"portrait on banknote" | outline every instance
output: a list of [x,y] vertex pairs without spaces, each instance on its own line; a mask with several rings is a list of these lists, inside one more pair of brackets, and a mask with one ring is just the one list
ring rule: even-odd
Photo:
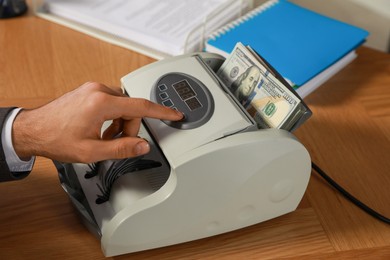
[[[246,107],[250,104],[251,97],[253,97],[255,93],[254,92],[255,88],[258,86],[260,79],[261,73],[260,75],[260,70],[257,66],[253,65],[249,67],[244,71],[244,72],[237,77],[235,81],[232,82],[231,86],[231,90],[234,95],[243,106]],[[231,76],[234,73],[230,73]]]

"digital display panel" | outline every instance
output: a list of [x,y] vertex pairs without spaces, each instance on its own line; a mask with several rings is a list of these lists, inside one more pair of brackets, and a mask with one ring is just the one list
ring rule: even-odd
[[177,121],[161,120],[162,122],[171,127],[179,129],[193,129],[201,126],[207,122],[213,115],[215,105],[213,97],[207,87],[198,79],[190,75],[179,72],[173,72],[162,75],[154,85],[151,94],[151,100],[162,105],[182,112],[185,116],[183,120]]
[[201,102],[200,104],[199,100],[195,97],[192,98],[185,101],[186,105],[187,104],[191,111],[192,111],[201,107],[202,107]]
[[188,80],[182,80],[172,85],[175,90],[182,100],[184,101],[192,97],[196,96],[196,94],[192,88],[187,81]]

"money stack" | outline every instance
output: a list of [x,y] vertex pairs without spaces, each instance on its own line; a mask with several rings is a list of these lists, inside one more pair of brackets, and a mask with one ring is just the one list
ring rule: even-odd
[[279,73],[249,46],[245,46],[239,42],[217,72],[220,79],[226,86],[237,100],[248,112],[253,117],[259,128],[277,128],[292,131],[299,127],[313,114],[300,97]]

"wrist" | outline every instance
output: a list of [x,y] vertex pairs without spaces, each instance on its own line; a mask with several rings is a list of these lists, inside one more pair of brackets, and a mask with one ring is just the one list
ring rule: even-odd
[[21,110],[16,117],[13,123],[12,128],[12,141],[15,152],[21,160],[29,160],[32,156],[39,155],[40,153],[37,145],[38,133],[37,129],[37,125],[34,119],[34,114],[33,110]]

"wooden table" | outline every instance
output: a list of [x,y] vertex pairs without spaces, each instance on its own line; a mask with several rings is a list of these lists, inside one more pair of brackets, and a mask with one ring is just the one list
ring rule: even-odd
[[[309,151],[313,160],[351,193],[386,216],[390,215],[390,55],[362,47],[357,51],[360,57],[305,99],[315,115],[294,133]],[[305,197],[295,212],[234,232],[183,244],[121,256],[116,258],[146,259],[155,258],[181,259],[185,258],[198,259],[261,259],[286,258],[309,259],[314,257],[338,259],[348,257],[384,259],[390,257],[390,227],[363,212],[344,198],[313,172]],[[123,48],[117,47],[36,17],[31,14],[14,19],[0,21],[0,106],[13,105],[27,107],[37,107],[88,81],[96,81],[111,85],[119,86],[119,78],[128,73],[154,60]],[[0,259],[103,259],[99,241],[85,229],[60,185],[56,171],[50,159],[38,158],[33,171],[28,178],[21,181],[0,184]]]

